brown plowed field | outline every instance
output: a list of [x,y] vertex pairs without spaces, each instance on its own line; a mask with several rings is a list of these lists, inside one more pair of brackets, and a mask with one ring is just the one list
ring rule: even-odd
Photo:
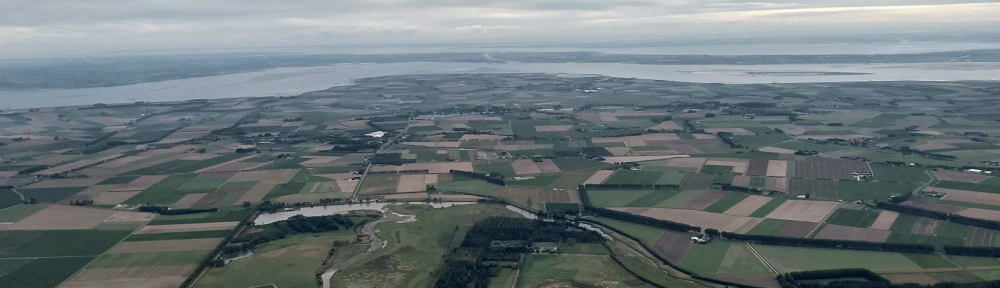
[[724,212],[722,213],[724,214],[740,216],[748,216],[761,207],[770,201],[772,198],[763,196],[755,195],[751,195],[741,201]]
[[765,217],[768,218],[812,222],[820,222],[840,204],[838,202],[826,201],[798,200],[787,200]]
[[885,230],[879,230],[867,228],[863,228],[831,224],[827,224],[816,234],[815,238],[823,239],[847,240],[877,242],[885,242],[892,232]]
[[678,208],[686,209],[701,210],[706,208],[710,206],[717,201],[729,194],[730,193],[725,191],[719,190],[709,190],[686,202]]
[[958,212],[957,214],[968,217],[996,221],[1000,221],[1000,211],[991,210],[978,208],[969,208]]
[[169,175],[145,175],[137,178],[129,183],[123,184],[108,190],[111,191],[135,191],[144,190],[157,183],[169,177]]
[[946,194],[942,199],[962,202],[983,204],[996,206],[1000,206],[1000,194],[952,189],[933,187],[928,187],[923,191],[928,191],[944,193]]
[[765,189],[787,193],[789,192],[789,184],[788,178],[778,177],[769,177],[765,179]]
[[802,238],[806,237],[819,223],[815,222],[795,221],[790,221],[780,230],[774,235],[776,236],[789,237]]
[[788,177],[788,168],[789,162],[782,160],[768,160],[767,170],[766,171],[765,176],[770,177]]
[[66,205],[51,205],[9,226],[4,230],[65,230],[88,229],[93,228],[114,214],[117,211]]
[[683,233],[669,230],[665,230],[658,240],[654,243],[652,248],[653,252],[675,265],[679,265],[686,255],[690,248],[693,244],[689,238],[695,235],[688,233]]
[[[265,196],[273,190],[276,185],[277,184],[259,183],[253,186],[242,195],[240,197],[235,203],[241,203],[245,202],[256,203],[260,202]],[[353,183],[357,183],[357,181],[352,181]],[[349,191],[353,191],[353,189]],[[338,183],[339,186],[339,180]]]
[[763,159],[753,159],[749,161],[748,166],[746,174],[748,176],[767,176],[768,166],[769,160]]
[[190,208],[209,193],[193,193],[191,194],[187,194],[170,206],[171,208],[178,209]]
[[871,172],[866,163],[860,161],[824,159],[825,160],[807,160],[795,162],[795,177],[800,178],[837,180],[838,179],[853,179],[852,172]]
[[934,177],[940,180],[953,181],[965,182],[970,183],[978,183],[986,180],[992,177],[990,176],[979,174],[967,173],[951,171],[931,171],[930,173],[934,175]]
[[602,183],[614,173],[614,171],[612,170],[599,170],[587,179],[583,184],[600,184]]
[[686,190],[706,190],[711,189],[712,183],[713,175],[708,174],[696,173],[689,173],[684,176],[679,184],[680,188]]
[[119,204],[140,193],[142,191],[138,191],[118,192],[106,192],[102,193],[94,198],[94,205],[115,205]]
[[900,213],[893,211],[883,210],[876,219],[870,226],[869,228],[874,229],[885,230],[889,230],[892,225],[898,217]]
[[733,175],[732,185],[736,186],[749,187],[750,185],[751,178],[749,176],[741,175]]
[[693,158],[678,158],[669,160],[666,166],[675,167],[694,168],[699,169],[703,166],[706,161],[706,158],[697,158],[691,157]]

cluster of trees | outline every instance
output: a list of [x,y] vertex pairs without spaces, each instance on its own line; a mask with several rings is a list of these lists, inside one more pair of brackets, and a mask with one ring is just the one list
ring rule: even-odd
[[552,222],[520,218],[504,217],[492,217],[476,223],[466,235],[460,247],[475,249],[481,251],[480,260],[499,261],[517,260],[520,254],[528,252],[530,248],[530,244],[536,242],[568,242],[593,243],[603,241],[600,235],[595,232],[579,228],[569,223],[560,221]]
[[449,172],[454,175],[458,175],[465,176],[482,180],[491,183],[502,186],[506,186],[506,183],[504,179],[499,177],[494,177],[488,174],[484,173],[456,170],[450,170]]
[[[892,285],[889,280],[867,269],[855,268],[844,269],[822,270],[792,272],[778,275],[777,279],[780,285],[784,288],[884,288]],[[806,282],[810,280],[823,280],[826,279],[844,279],[842,280]],[[856,280],[862,278],[867,280]]]
[[502,268],[508,268],[519,269],[516,264],[512,265],[501,266],[493,261],[513,261],[519,259],[522,254],[530,251],[531,243],[536,242],[596,243],[604,240],[597,232],[581,229],[569,222],[561,221],[546,221],[508,217],[491,217],[478,222],[467,233],[461,245],[462,250],[468,252],[474,252],[476,256],[475,260],[471,261],[464,257],[450,257],[435,274],[437,278],[434,287],[470,287],[483,288],[488,287],[490,278],[498,276]]
[[886,202],[877,202],[876,206],[883,209],[902,213],[937,219],[950,222],[989,229],[996,230],[1000,230],[1000,222],[996,221],[968,217],[956,214],[948,213],[926,209],[918,207],[899,204]]
[[717,135],[720,140],[726,144],[731,148],[735,149],[739,148],[743,148],[743,146],[734,142],[734,134],[730,132],[717,132]]
[[167,206],[141,206],[137,209],[141,212],[145,212],[154,213],[162,215],[177,215],[192,214],[210,212],[215,212],[219,210],[217,208],[197,209],[188,208],[182,209],[172,209]]
[[354,222],[349,218],[339,214],[337,215],[332,215],[308,217],[300,215],[293,216],[286,220],[258,227],[256,227],[255,232],[241,234],[233,239],[232,244],[228,246],[224,252],[235,253],[252,249],[257,245],[280,239],[283,239],[289,235],[308,233],[319,233],[349,228],[354,226]]
[[722,191],[723,190],[730,191],[747,193],[752,194],[758,194],[758,195],[763,193],[764,192],[760,189],[750,187],[738,186],[727,184],[721,186]]
[[898,252],[923,253],[933,253],[935,248],[931,245],[917,244],[887,243],[875,242],[843,240],[799,238],[761,235],[751,235],[726,232],[721,232],[720,235],[728,239],[771,245],[790,246],[801,246],[844,249]]
[[491,277],[499,276],[500,268],[496,263],[488,264],[465,261],[449,260],[444,263],[442,267],[438,272],[437,279],[434,286],[436,288],[450,288],[455,287],[478,288],[487,288]]

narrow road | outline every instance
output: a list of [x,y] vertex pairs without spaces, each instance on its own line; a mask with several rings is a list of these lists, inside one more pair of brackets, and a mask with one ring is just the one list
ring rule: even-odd
[[763,263],[764,263],[766,267],[774,273],[779,275],[779,273],[757,250],[749,243],[745,243],[746,247]]

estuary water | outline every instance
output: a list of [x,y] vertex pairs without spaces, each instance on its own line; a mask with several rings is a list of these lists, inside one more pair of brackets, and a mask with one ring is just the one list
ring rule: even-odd
[[898,64],[802,64],[780,65],[654,65],[615,63],[472,63],[409,62],[405,63],[365,63],[310,67],[281,68],[262,71],[110,87],[2,92],[0,108],[17,109],[43,107],[142,102],[152,102],[266,96],[290,96],[352,83],[355,79],[394,75],[476,73],[544,73],[579,74],[703,83],[745,84],[760,83],[792,83],[913,80],[917,81],[1000,80],[1000,63],[961,62]]

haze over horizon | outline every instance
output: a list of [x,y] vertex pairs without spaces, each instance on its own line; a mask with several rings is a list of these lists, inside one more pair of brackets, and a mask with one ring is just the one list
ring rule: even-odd
[[357,45],[367,47],[394,45],[446,45],[456,43],[531,44],[557,41],[578,42],[673,40],[688,38],[757,37],[817,37],[841,35],[948,33],[991,34],[991,28],[1000,26],[1000,3],[943,0],[806,2],[788,1],[667,1],[645,0],[616,1],[576,0],[544,1],[481,0],[384,0],[306,1],[213,1],[208,4],[201,1],[115,1],[15,0],[0,3],[0,9],[7,16],[0,19],[0,58],[71,56],[126,51],[322,45]]

